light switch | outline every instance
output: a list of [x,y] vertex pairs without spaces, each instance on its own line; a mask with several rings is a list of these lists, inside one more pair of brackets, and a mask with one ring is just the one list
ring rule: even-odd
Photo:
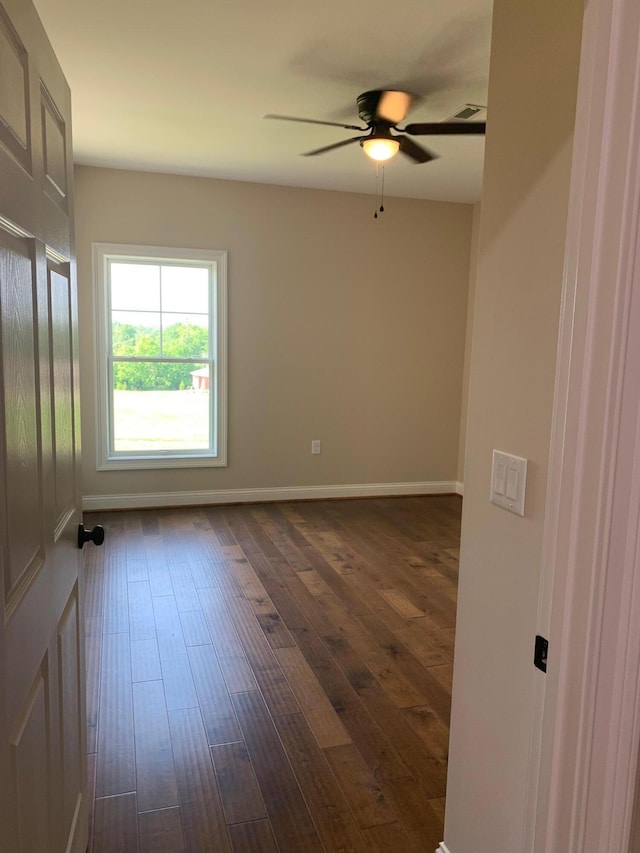
[[524,508],[527,464],[527,460],[521,457],[494,450],[493,455],[490,499],[492,503],[518,515],[524,516]]
[[495,469],[493,477],[493,488],[496,494],[505,495],[506,488],[505,485],[507,474],[507,470],[503,460],[500,459],[495,462]]
[[516,467],[510,467],[507,472],[506,485],[506,496],[511,500],[517,500],[518,494],[518,471]]

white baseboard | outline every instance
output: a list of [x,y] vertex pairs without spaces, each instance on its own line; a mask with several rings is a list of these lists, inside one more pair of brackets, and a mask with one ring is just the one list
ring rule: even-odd
[[455,490],[457,495],[463,496],[464,494],[464,483],[459,481],[457,481],[455,485]]
[[441,842],[438,847],[435,853],[450,853],[449,849],[447,847],[444,843],[445,842]]
[[260,502],[307,500],[335,498],[372,497],[446,494],[461,493],[457,490],[461,484],[454,481],[395,483],[324,486],[241,489],[203,491],[100,495],[84,495],[82,502],[84,510],[89,512],[114,509],[131,509]]

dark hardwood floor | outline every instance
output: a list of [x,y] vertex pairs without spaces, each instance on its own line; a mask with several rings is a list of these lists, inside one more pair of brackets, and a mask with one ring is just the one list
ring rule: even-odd
[[461,501],[456,495],[145,511],[86,515],[85,525],[104,524],[106,545],[85,547],[87,645],[89,774],[95,794],[91,853],[273,853],[434,851],[442,841]]

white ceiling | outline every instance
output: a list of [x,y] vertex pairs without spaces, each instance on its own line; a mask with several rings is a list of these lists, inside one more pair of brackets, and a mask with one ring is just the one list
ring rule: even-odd
[[[34,0],[73,93],[74,161],[82,164],[208,176],[218,178],[369,193],[375,192],[375,166],[356,144],[312,158],[299,154],[355,134],[339,128],[264,120],[265,112],[358,124],[356,95],[369,89],[400,88],[420,95],[405,122],[444,121],[466,103],[486,104],[491,24],[491,0],[325,0],[313,3],[303,0],[54,0]],[[419,166],[399,154],[385,168],[385,193],[392,196],[471,202],[481,197],[483,136],[413,138],[440,156],[437,160]]]

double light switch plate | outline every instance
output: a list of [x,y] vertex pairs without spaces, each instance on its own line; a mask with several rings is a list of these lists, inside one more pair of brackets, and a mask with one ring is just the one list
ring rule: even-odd
[[490,498],[491,502],[513,513],[524,516],[525,489],[526,483],[527,460],[521,457],[494,450],[493,455]]

